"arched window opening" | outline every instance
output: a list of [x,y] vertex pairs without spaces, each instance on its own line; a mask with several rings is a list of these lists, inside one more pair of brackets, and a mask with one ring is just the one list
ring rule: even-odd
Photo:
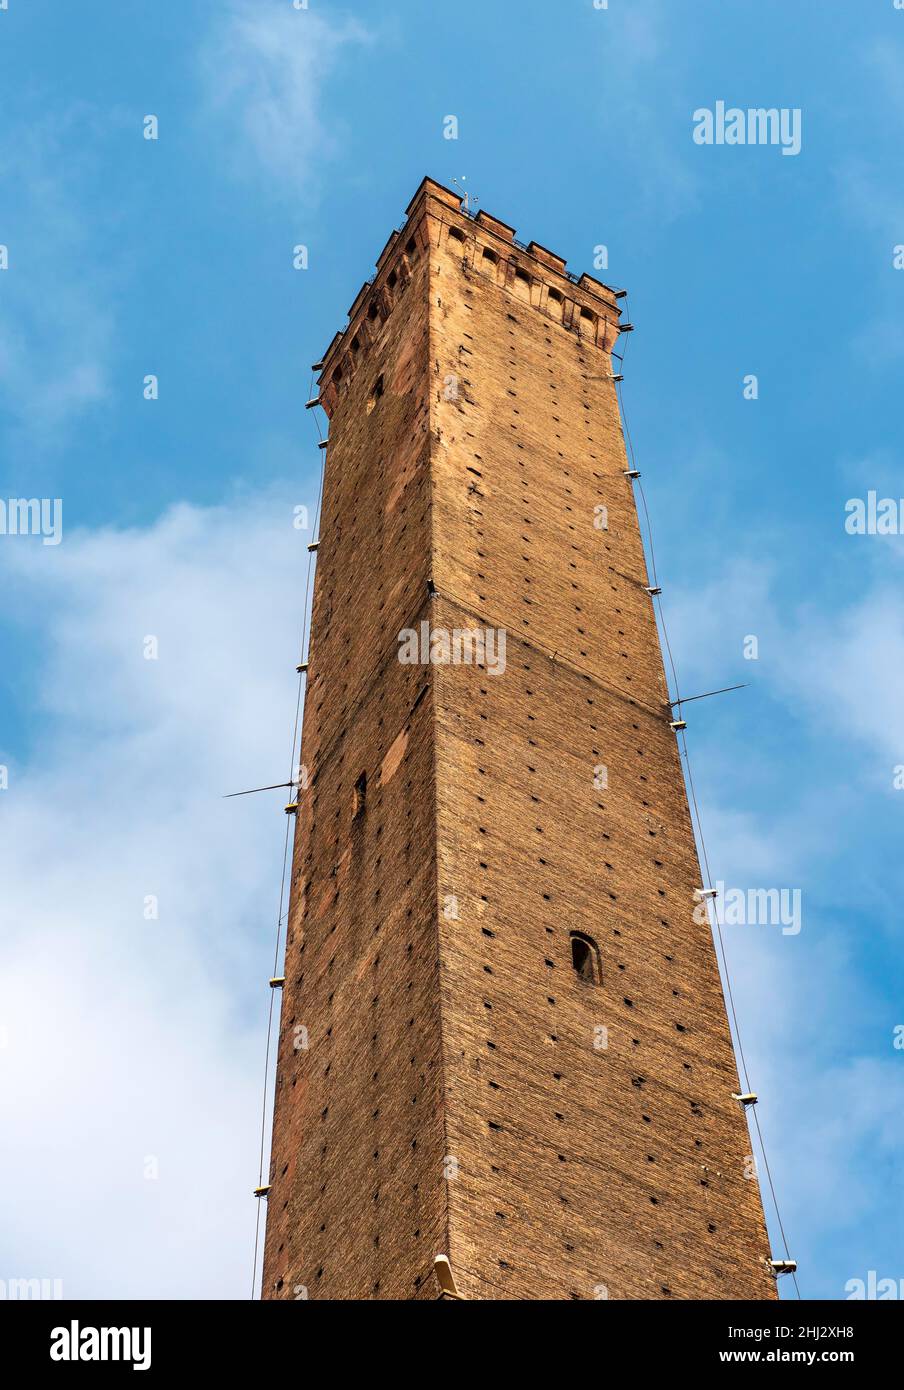
[[598,985],[602,983],[602,974],[599,951],[596,942],[590,937],[580,932],[571,932],[570,937],[572,964],[575,972],[582,981],[589,984]]
[[513,283],[514,292],[520,297],[529,301],[531,294],[531,279],[528,273],[522,268],[518,267],[515,271]]

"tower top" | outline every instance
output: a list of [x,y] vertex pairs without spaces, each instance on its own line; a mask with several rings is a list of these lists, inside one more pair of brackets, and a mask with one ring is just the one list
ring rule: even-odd
[[[513,227],[482,209],[474,213],[463,206],[460,194],[431,178],[424,177],[407,207],[405,223],[391,233],[376,262],[375,274],[363,284],[349,309],[347,325],[336,333],[319,363],[320,383],[329,383],[338,369],[341,378],[344,369],[342,363],[348,352],[357,352],[358,330],[377,296],[390,297],[399,274],[399,265],[419,247],[425,249],[438,240],[439,229],[444,223],[456,229],[467,257],[467,243],[472,243],[471,263],[486,251],[506,261],[513,274],[527,275],[534,283],[541,283],[560,297],[567,295],[578,312],[608,319],[617,335],[619,318],[618,291],[587,273],[577,275],[567,269],[566,260],[533,240],[526,244],[518,240]],[[435,222],[437,231],[431,234],[430,218]]]

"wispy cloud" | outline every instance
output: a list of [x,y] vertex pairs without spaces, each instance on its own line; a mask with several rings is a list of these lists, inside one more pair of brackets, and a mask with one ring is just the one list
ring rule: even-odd
[[[804,718],[815,735],[841,735],[848,746],[862,744],[890,765],[904,761],[904,718],[899,693],[904,683],[904,624],[899,595],[903,540],[897,536],[848,537],[850,548],[858,547],[863,560],[861,587],[843,607],[814,591],[793,608],[781,602],[779,594],[787,588],[780,565],[739,553],[714,583],[695,590],[674,591],[669,602],[669,626],[685,685],[713,677],[712,652],[722,652],[733,665],[719,669],[739,669],[773,698],[786,704],[794,718]],[[737,661],[746,634],[758,637],[760,658],[742,666]],[[860,475],[876,487],[877,479],[868,471]],[[839,500],[839,532],[844,514]]]
[[599,29],[603,64],[598,97],[604,104],[605,125],[613,140],[607,151],[607,160],[625,159],[630,172],[633,199],[641,198],[646,210],[655,208],[660,223],[672,221],[694,208],[699,196],[699,177],[691,163],[692,105],[687,109],[686,125],[681,123],[680,105],[677,123],[663,119],[662,100],[664,88],[675,94],[681,89],[681,73],[685,65],[682,39],[687,30],[659,0],[653,0],[643,7],[615,6],[601,14]]
[[904,761],[904,712],[899,694],[904,683],[904,624],[899,583],[874,586],[840,613],[817,615],[798,632],[786,652],[785,679],[840,732],[860,739],[888,761],[889,781],[893,764]]
[[74,419],[107,396],[113,332],[110,261],[103,248],[90,192],[92,147],[98,130],[89,108],[82,107],[12,130],[0,151],[0,177],[4,184],[3,239],[9,250],[9,267],[0,277],[0,408],[14,428],[14,450],[27,452],[56,444]]
[[864,45],[854,56],[867,83],[868,99],[857,118],[870,133],[869,142],[861,142],[869,153],[858,152],[840,160],[835,174],[838,200],[849,223],[867,237],[875,258],[875,287],[863,304],[868,317],[851,335],[852,347],[858,357],[875,371],[897,367],[904,350],[904,331],[901,326],[899,304],[900,283],[904,272],[893,267],[894,248],[904,243],[904,201],[899,174],[899,151],[904,128],[904,100],[900,80],[901,53],[900,40],[885,39]]
[[[904,1078],[892,1045],[897,1016],[893,993],[875,967],[882,939],[897,929],[895,875],[877,873],[881,848],[864,862],[871,829],[892,786],[892,765],[904,761],[904,729],[898,693],[904,680],[904,629],[890,572],[897,574],[898,560],[886,546],[863,571],[862,590],[841,607],[810,592],[805,603],[789,607],[786,595],[794,589],[780,560],[756,560],[756,554],[776,554],[758,537],[708,586],[672,593],[669,608],[672,643],[691,678],[705,676],[714,652],[736,653],[746,632],[760,636],[760,657],[745,673],[759,688],[751,725],[720,724],[718,737],[706,737],[706,720],[695,715],[689,739],[713,877],[733,886],[803,888],[803,929],[798,938],[764,927],[724,927],[723,934],[752,1083],[761,1096],[760,1118],[804,1297],[844,1297],[844,1281],[877,1266],[896,1276],[900,1229],[890,1187],[879,1176],[896,1163],[904,1133]],[[863,1250],[862,1230],[870,1231],[869,1250]],[[725,699],[756,699],[753,692]]]
[[277,0],[233,0],[214,23],[200,56],[208,110],[215,117],[218,143],[232,142],[234,172],[250,179],[266,178],[289,195],[314,199],[324,163],[337,151],[336,121],[325,112],[325,94],[328,82],[344,54],[370,40],[369,31],[358,21],[330,19],[313,10],[299,10]]

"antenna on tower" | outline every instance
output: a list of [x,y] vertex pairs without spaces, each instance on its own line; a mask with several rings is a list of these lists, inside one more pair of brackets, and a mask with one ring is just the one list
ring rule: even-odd
[[293,788],[297,785],[295,781],[292,781],[279,784],[272,784],[259,788],[252,789],[224,795],[221,799],[230,799],[236,797],[249,795],[268,790],[288,787]]
[[463,187],[466,182],[466,176],[462,175],[460,181],[454,177],[452,181],[460,195],[462,209],[466,214],[470,214],[472,210],[472,205],[476,206],[479,200],[475,195],[470,194],[468,190]]

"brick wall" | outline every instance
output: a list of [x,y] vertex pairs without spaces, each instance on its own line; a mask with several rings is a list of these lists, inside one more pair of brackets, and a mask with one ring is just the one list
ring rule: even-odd
[[[620,318],[615,294],[588,276],[575,284],[559,257],[534,244],[523,249],[498,219],[462,215],[454,196],[428,182],[414,199],[404,232],[393,236],[326,357],[320,388],[331,418],[302,755],[315,776],[298,815],[279,1059],[264,1282],[264,1295],[348,1298],[437,1296],[432,1256],[448,1252],[462,1294],[474,1298],[722,1298],[776,1296],[745,1119],[731,1095],[739,1086],[709,928],[692,919],[700,878],[622,438],[610,356]],[[506,631],[505,672],[467,664],[400,665],[397,633],[427,620],[433,629]],[[572,967],[572,931],[595,943],[601,980],[583,980]],[[354,784],[366,772],[364,809],[354,814]],[[294,1049],[297,1025],[309,1028],[310,1048]]]
[[389,1298],[436,1297],[432,1258],[447,1243],[435,886],[433,713],[429,669],[399,665],[397,634],[427,603],[430,504],[427,390],[427,253],[408,252],[375,316],[365,320],[331,416],[315,584],[302,754],[311,784],[300,794],[294,853],[277,1076],[263,1291],[269,1297]]

